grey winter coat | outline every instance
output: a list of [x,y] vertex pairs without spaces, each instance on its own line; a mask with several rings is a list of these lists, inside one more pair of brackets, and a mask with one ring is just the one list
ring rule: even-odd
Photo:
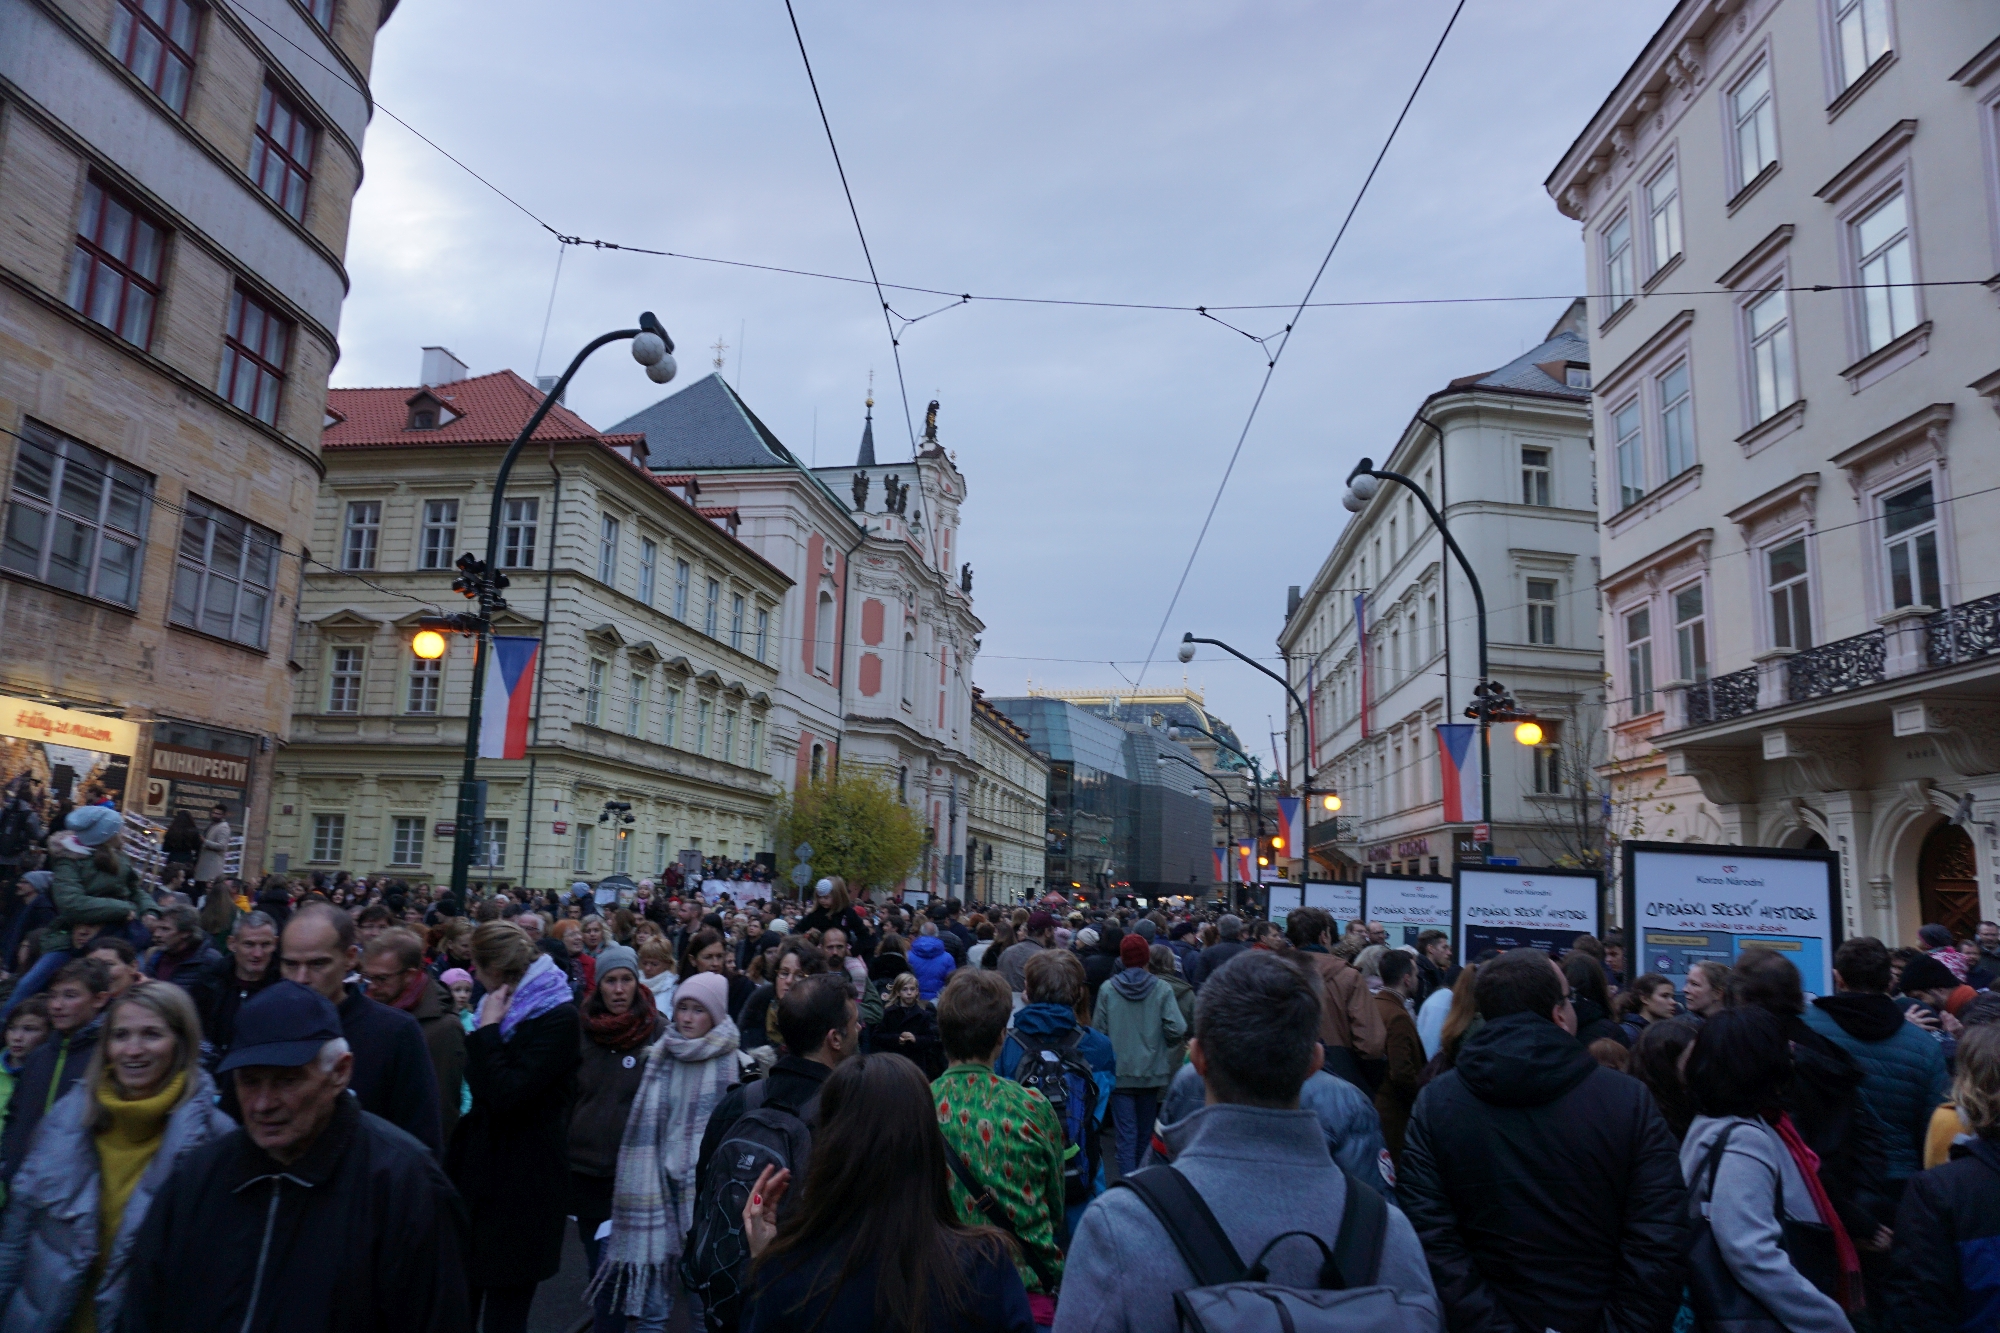
[[[1717,1246],[1733,1277],[1791,1333],[1852,1333],[1850,1322],[1837,1304],[1798,1272],[1782,1247],[1783,1230],[1778,1208],[1795,1220],[1817,1224],[1819,1216],[1806,1183],[1776,1130],[1762,1121],[1738,1117],[1696,1117],[1681,1147],[1680,1163],[1690,1190],[1690,1208],[1698,1206],[1710,1221]],[[1718,1165],[1709,1203],[1694,1203],[1705,1182],[1694,1180],[1717,1138],[1731,1125],[1736,1126]]]
[[[87,1123],[90,1089],[81,1081],[59,1101],[39,1127],[32,1149],[12,1184],[0,1232],[0,1333],[61,1333],[68,1329],[98,1255],[100,1169],[93,1134]],[[206,1072],[195,1070],[193,1088],[169,1117],[160,1146],[125,1206],[120,1227],[93,1296],[97,1329],[110,1330],[118,1326],[132,1250],[152,1201],[184,1155],[235,1130],[235,1125],[216,1106],[214,1085]]]
[[227,821],[216,821],[204,832],[201,851],[195,867],[194,880],[205,883],[211,882],[222,877],[225,871],[225,860],[232,837],[232,831]]

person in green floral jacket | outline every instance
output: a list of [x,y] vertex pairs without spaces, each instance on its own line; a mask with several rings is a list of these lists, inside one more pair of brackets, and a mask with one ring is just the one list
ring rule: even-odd
[[[1013,1233],[1019,1247],[1017,1267],[1041,1323],[1061,1276],[1064,1214],[1063,1132],[1054,1110],[1042,1096],[992,1071],[1012,1012],[1012,992],[1000,973],[962,968],[953,974],[936,1001],[937,1024],[950,1065],[932,1085],[940,1129],[950,1150],[957,1155],[949,1191],[960,1220],[969,1225],[992,1225]],[[968,1174],[989,1204],[983,1209],[963,1181]]]

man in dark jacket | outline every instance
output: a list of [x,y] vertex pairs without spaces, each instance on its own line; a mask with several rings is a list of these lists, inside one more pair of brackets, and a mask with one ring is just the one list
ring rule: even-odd
[[[337,1006],[343,1034],[355,1059],[349,1083],[362,1108],[386,1119],[440,1154],[443,1148],[437,1083],[422,1029],[410,1015],[370,999],[359,984],[347,986],[343,979],[357,966],[360,950],[353,918],[341,909],[315,904],[296,911],[281,935],[281,968],[285,979],[307,986]],[[233,1099],[225,1089],[224,1109],[237,1116]]]
[[[822,974],[800,979],[778,1005],[778,1025],[788,1053],[777,1060],[769,1076],[759,1084],[739,1085],[726,1094],[708,1119],[697,1159],[697,1182],[701,1181],[714,1153],[733,1124],[750,1109],[769,1101],[796,1108],[809,1126],[815,1119],[820,1088],[838,1064],[859,1049],[859,1013],[845,975]],[[794,1178],[804,1178],[804,1164],[793,1163]]]
[[1081,956],[1085,969],[1087,992],[1094,997],[1102,986],[1122,970],[1121,951],[1124,930],[1114,921],[1108,920],[1100,924],[1098,938],[1091,950]]
[[178,903],[162,909],[160,923],[155,929],[155,950],[147,957],[142,970],[147,977],[161,981],[176,981],[185,987],[205,968],[221,960],[222,955],[209,942],[194,908]]
[[271,918],[259,910],[238,917],[229,937],[229,956],[207,966],[186,985],[202,1023],[203,1065],[212,1072],[232,1044],[238,1013],[249,998],[279,979],[277,929]]
[[1217,920],[1218,942],[1202,950],[1195,961],[1194,970],[1189,979],[1198,989],[1206,978],[1235,956],[1250,947],[1241,938],[1243,923],[1240,917],[1226,913]]
[[364,950],[361,962],[362,979],[371,1000],[411,1015],[422,1031],[437,1087],[442,1143],[449,1143],[459,1118],[466,1059],[466,1033],[454,1008],[449,990],[423,969],[423,941],[406,928],[391,928],[380,933]]
[[108,969],[96,959],[79,958],[62,965],[47,993],[52,1035],[28,1057],[7,1104],[4,1132],[0,1132],[0,1181],[11,1181],[23,1161],[40,1120],[77,1081],[88,1064],[101,1036],[102,1014],[111,997]]
[[153,1199],[131,1260],[122,1329],[127,1333],[280,1333],[340,1333],[364,1329],[451,1333],[470,1327],[464,1257],[467,1229],[464,1207],[425,1146],[345,1095],[354,1065],[335,1008],[324,996],[297,984],[280,983],[257,993],[239,1014],[238,1041],[221,1066],[243,1108],[245,1127],[188,1155]]
[[1668,1327],[1682,1294],[1685,1195],[1673,1137],[1642,1083],[1597,1064],[1573,1035],[1575,1018],[1565,979],[1545,952],[1521,948],[1502,955],[1477,973],[1474,996],[1485,1025],[1464,1041],[1455,1067],[1426,1086],[1415,1104],[1399,1174],[1398,1195],[1422,1239],[1452,1333],[1585,1328],[1631,1333]]

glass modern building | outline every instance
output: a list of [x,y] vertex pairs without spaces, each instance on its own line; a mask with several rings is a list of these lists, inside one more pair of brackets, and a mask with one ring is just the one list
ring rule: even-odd
[[[1044,697],[994,698],[988,701],[1029,733],[1031,747],[1049,759],[1045,885],[1068,894],[1159,896],[1205,892],[1215,883],[1210,787],[1193,767],[1193,752],[1155,727],[1113,720],[1060,699]],[[1158,762],[1162,754],[1172,754],[1187,762]]]

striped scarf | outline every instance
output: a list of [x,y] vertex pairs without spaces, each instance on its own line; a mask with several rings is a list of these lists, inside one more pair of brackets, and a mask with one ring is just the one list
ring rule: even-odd
[[738,1029],[726,1019],[701,1038],[686,1038],[670,1027],[649,1052],[646,1069],[628,1117],[615,1172],[610,1235],[599,1272],[593,1278],[590,1295],[607,1290],[611,1309],[641,1315],[649,1289],[665,1280],[665,1267],[680,1256],[684,1237],[693,1224],[696,1168],[701,1141],[711,1113],[737,1079]]

